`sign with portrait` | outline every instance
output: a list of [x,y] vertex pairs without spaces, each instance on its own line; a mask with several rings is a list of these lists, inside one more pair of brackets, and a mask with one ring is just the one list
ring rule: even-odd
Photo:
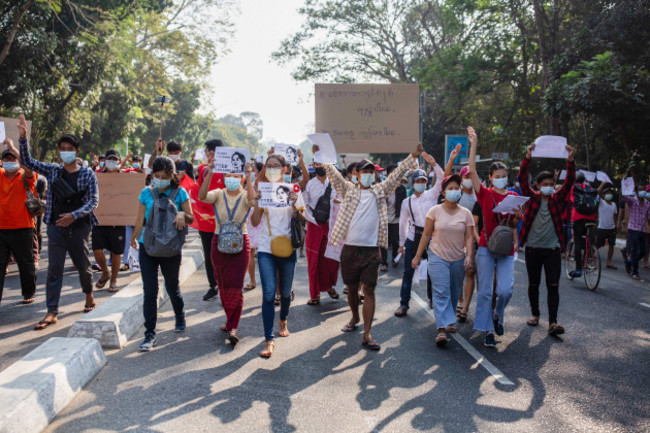
[[249,149],[245,149],[222,147],[216,147],[214,154],[214,172],[221,173],[246,174],[243,172],[249,159],[250,151]]

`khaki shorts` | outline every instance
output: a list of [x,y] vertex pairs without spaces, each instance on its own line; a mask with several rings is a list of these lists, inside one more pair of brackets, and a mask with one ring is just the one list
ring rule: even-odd
[[344,245],[340,257],[342,279],[347,286],[355,286],[361,283],[371,288],[375,288],[378,280],[379,267],[381,260],[381,254],[378,247],[365,247]]

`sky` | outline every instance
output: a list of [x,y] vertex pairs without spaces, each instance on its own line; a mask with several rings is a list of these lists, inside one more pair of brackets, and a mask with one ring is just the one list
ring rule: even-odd
[[288,144],[298,144],[305,140],[307,134],[313,132],[314,124],[314,116],[313,83],[297,83],[291,77],[289,67],[281,67],[271,59],[271,53],[278,49],[282,40],[299,29],[304,19],[296,11],[303,4],[303,0],[242,0],[240,4],[240,12],[234,16],[235,34],[229,45],[230,53],[223,57],[213,68],[209,81],[212,91],[210,97],[210,106],[219,117],[229,114],[239,115],[242,111],[250,111],[259,113],[264,124],[264,141],[271,139]]

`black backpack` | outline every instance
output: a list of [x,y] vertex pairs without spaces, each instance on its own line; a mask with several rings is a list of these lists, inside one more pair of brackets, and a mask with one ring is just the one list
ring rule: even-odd
[[318,223],[325,223],[329,221],[330,211],[330,200],[332,187],[331,182],[327,187],[325,193],[318,200],[315,208],[311,208],[311,211],[314,218]]
[[573,192],[574,198],[574,207],[577,212],[584,215],[592,215],[598,212],[597,190],[587,186],[583,186],[579,184],[575,184]]

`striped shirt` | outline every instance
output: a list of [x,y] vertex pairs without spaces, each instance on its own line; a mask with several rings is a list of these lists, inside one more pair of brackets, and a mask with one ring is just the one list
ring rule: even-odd
[[650,203],[647,199],[642,201],[636,196],[622,196],[623,200],[628,204],[629,213],[628,230],[632,230],[646,233],[646,222],[650,222]]

